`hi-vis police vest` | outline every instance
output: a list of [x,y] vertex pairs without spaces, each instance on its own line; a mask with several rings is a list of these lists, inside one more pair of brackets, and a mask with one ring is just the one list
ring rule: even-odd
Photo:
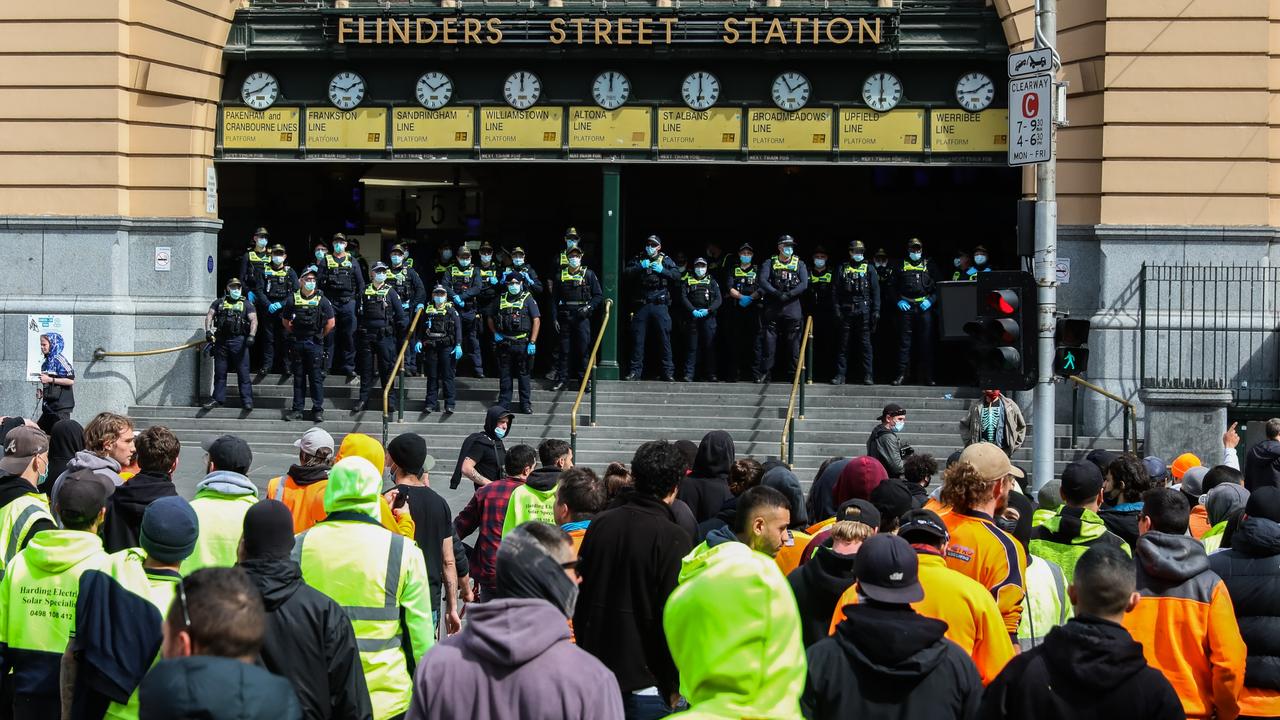
[[782,292],[789,292],[799,285],[800,281],[798,258],[793,256],[789,262],[783,262],[776,256],[772,259],[771,272],[771,283],[778,290]]
[[525,303],[529,296],[529,292],[523,292],[514,298],[508,293],[503,293],[499,301],[498,326],[499,332],[511,340],[525,340],[532,328],[532,320],[529,313],[525,311]]
[[351,254],[339,260],[330,254],[325,257],[327,271],[324,276],[326,293],[336,302],[347,302],[355,292],[355,273]]
[[559,289],[559,298],[562,305],[579,306],[590,301],[591,292],[587,282],[587,272],[585,268],[580,268],[575,271],[565,267],[561,270]]
[[745,269],[740,265],[734,267],[732,279],[732,287],[743,295],[749,295],[755,293],[758,287],[758,273],[756,267],[753,265]]
[[457,316],[455,311],[449,305],[437,306],[433,304],[424,308],[423,323],[424,334],[429,345],[436,347],[447,345],[452,346],[457,335],[456,330]]
[[695,309],[705,309],[710,307],[713,302],[712,280],[708,275],[700,279],[692,275],[690,275],[685,278],[689,300]]
[[391,286],[384,284],[380,289],[371,284],[364,289],[362,312],[363,327],[367,329],[380,329],[386,327],[389,319],[388,306],[388,296]]
[[319,336],[321,331],[320,322],[320,311],[319,307],[321,298],[320,293],[315,293],[309,298],[304,297],[300,292],[295,292],[293,297],[294,313],[291,323],[293,336],[299,340],[311,336]]
[[918,303],[933,292],[934,283],[932,278],[929,274],[927,260],[922,259],[917,264],[908,259],[904,259],[902,267],[898,274],[899,284],[899,291],[902,296]]
[[226,342],[234,337],[247,335],[251,324],[249,320],[245,302],[243,298],[232,303],[225,295],[214,316],[214,325],[218,339]]

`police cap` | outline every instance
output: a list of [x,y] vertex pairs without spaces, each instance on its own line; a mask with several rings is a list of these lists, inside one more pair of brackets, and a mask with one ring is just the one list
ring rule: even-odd
[[232,277],[228,282],[226,286],[229,288],[232,287],[242,287],[241,281],[237,278]]
[[564,234],[564,239],[578,239],[579,237],[578,231],[573,227],[569,227]]
[[443,294],[447,295],[448,291],[443,285],[437,284],[432,291],[433,294]]
[[978,245],[974,247],[973,252],[975,254],[986,254],[988,251],[986,247],[982,245]]
[[387,264],[381,261],[376,261],[371,268],[371,270],[376,271],[380,269],[385,270],[389,269]]
[[523,285],[525,281],[522,275],[518,272],[514,271],[504,273],[502,283],[516,282]]
[[313,266],[308,266],[299,276],[300,280],[308,276],[315,276],[318,274],[316,268]]
[[274,253],[286,254],[286,250],[281,244],[277,243],[270,250]]
[[794,238],[788,234],[784,234],[779,237],[777,241],[777,245],[794,245],[795,243]]
[[395,252],[406,253],[405,247],[401,244],[396,244],[390,249],[393,254]]
[[566,256],[583,256],[584,252],[581,247],[575,246],[576,247],[569,248],[566,252]]
[[470,257],[472,253],[471,249],[467,245],[463,244],[458,249],[456,253],[458,257]]
[[885,248],[881,247],[875,251],[874,257],[880,257],[887,258],[888,256]]
[[331,242],[344,241],[344,243],[347,239],[343,233],[339,232],[334,234],[331,239]]
[[260,236],[265,237],[269,236],[268,230],[264,227],[259,227],[255,230],[254,235],[256,237]]
[[491,252],[493,251],[493,247],[490,242],[484,240],[479,247],[479,251],[483,253],[483,252],[487,251]]
[[750,243],[744,243],[738,247],[738,252],[749,251],[754,254],[754,249]]
[[526,254],[524,248],[517,246],[511,250],[510,254],[513,255],[519,254],[522,255]]
[[662,243],[660,238],[656,235],[650,235],[646,240],[646,245],[651,246],[657,247],[661,247]]
[[694,261],[693,265],[696,266],[702,265],[703,266],[708,266],[709,264],[705,258],[699,257]]
[[[863,242],[859,240],[852,240],[849,246],[850,250],[857,251],[865,252],[865,246]],[[884,253],[883,249],[880,249],[877,254],[882,254]]]
[[922,248],[923,246],[922,242],[917,238],[911,238],[908,244],[908,248]]
[[815,256],[820,256],[827,257],[828,253],[824,246],[820,245],[814,249],[813,254]]

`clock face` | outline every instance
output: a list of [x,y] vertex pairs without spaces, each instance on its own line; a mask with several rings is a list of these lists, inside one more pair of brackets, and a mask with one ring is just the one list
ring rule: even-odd
[[453,83],[449,77],[440,72],[432,71],[424,74],[416,81],[415,92],[418,102],[427,109],[436,110],[441,108],[449,102],[453,93]]
[[254,109],[259,110],[264,110],[270,107],[277,99],[279,95],[279,84],[276,78],[267,72],[258,71],[249,75],[243,83],[241,95],[244,103]]
[[987,108],[994,99],[995,86],[990,77],[980,72],[971,72],[958,79],[956,86],[956,97],[961,107],[971,112],[976,112]]
[[592,84],[592,95],[596,102],[603,108],[612,110],[622,106],[629,98],[631,91],[630,81],[625,75],[617,71],[606,71],[597,75]]
[[509,75],[506,79],[503,86],[504,97],[511,106],[517,109],[527,109],[535,104],[540,97],[542,90],[541,81],[536,75],[528,71],[520,70]]
[[719,98],[721,88],[719,80],[709,72],[703,71],[695,71],[687,76],[684,80],[681,87],[683,99],[690,108],[697,110],[705,110],[713,106]]
[[868,106],[877,111],[883,112],[893,109],[903,97],[903,85],[897,76],[887,72],[875,72],[864,81],[862,92],[862,97]]
[[351,110],[358,106],[364,98],[366,89],[364,78],[352,71],[341,71],[330,80],[328,91],[329,99],[334,106],[344,110]]
[[795,111],[805,106],[811,96],[811,85],[809,81],[803,74],[793,71],[787,71],[776,77],[772,86],[772,99],[778,107],[787,111]]

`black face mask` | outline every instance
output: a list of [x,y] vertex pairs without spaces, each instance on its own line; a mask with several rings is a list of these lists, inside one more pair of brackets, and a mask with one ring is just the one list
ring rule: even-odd
[[994,519],[994,522],[998,527],[1008,533],[1012,534],[1018,525],[1018,520],[1001,516]]

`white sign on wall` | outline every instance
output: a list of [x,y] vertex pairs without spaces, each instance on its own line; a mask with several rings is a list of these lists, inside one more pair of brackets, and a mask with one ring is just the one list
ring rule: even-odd
[[29,380],[38,380],[45,359],[40,340],[42,336],[47,335],[56,347],[58,337],[62,342],[62,354],[69,363],[72,359],[73,337],[73,317],[68,315],[29,315],[27,325],[28,335],[26,373]]
[[206,205],[206,212],[214,215],[217,211],[217,178],[216,169],[212,166],[206,167],[206,193],[205,197]]
[[158,272],[169,272],[171,269],[172,251],[171,247],[159,246],[155,248],[154,257],[154,270]]
[[1016,166],[1048,162],[1052,155],[1052,112],[1053,76],[1047,73],[1030,77],[1013,79],[1009,83],[1009,114],[1008,165]]
[[1056,282],[1060,285],[1069,284],[1071,277],[1071,258],[1058,257],[1056,262],[1055,273]]

